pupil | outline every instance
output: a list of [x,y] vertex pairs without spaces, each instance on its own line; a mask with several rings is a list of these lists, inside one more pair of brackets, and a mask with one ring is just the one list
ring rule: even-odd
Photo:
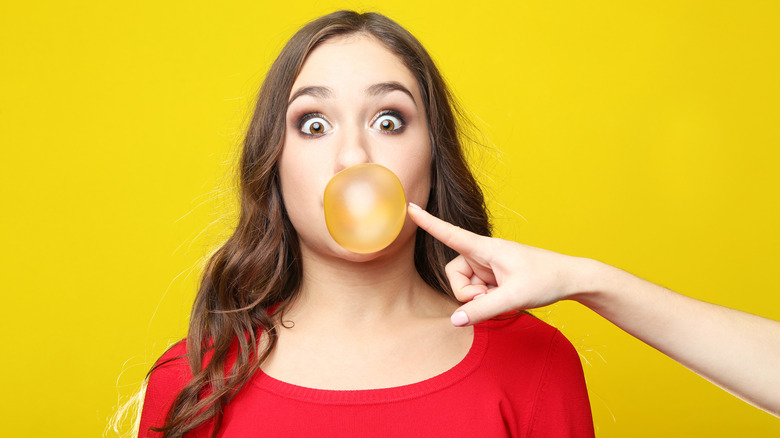
[[314,133],[320,133],[322,130],[322,124],[318,122],[316,122],[312,124],[310,128],[310,131]]
[[384,130],[390,130],[392,129],[394,125],[392,121],[388,120],[384,120],[381,124],[381,128]]

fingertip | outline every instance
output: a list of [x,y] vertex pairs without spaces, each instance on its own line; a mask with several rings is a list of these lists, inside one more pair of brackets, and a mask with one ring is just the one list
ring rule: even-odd
[[469,318],[467,314],[463,311],[456,311],[451,317],[451,321],[453,325],[457,327],[461,327],[469,324]]
[[418,225],[420,225],[419,221],[423,219],[425,211],[418,205],[408,201],[407,206],[407,213],[410,218]]

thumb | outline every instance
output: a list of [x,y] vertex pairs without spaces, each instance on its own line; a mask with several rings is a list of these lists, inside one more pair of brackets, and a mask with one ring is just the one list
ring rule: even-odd
[[506,295],[508,295],[501,292],[501,287],[490,289],[489,293],[482,295],[463,305],[455,311],[451,317],[452,324],[459,327],[476,324],[485,321],[501,314],[516,310],[510,303]]

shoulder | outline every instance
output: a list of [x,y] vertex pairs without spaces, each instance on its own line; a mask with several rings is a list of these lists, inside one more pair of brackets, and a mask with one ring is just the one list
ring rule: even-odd
[[192,374],[188,364],[186,342],[184,338],[168,348],[155,363],[150,372],[149,379],[150,387],[152,382],[164,386],[168,386],[175,382],[183,382],[185,383],[191,379]]
[[571,344],[559,330],[528,313],[521,313],[516,315],[505,315],[500,319],[489,320],[483,323],[483,328],[488,334],[491,346],[495,348],[504,347],[514,350],[521,349],[526,352],[547,353],[551,348],[561,346],[574,348]]
[[500,376],[501,385],[528,403],[521,406],[531,415],[527,420],[528,436],[563,437],[592,437],[594,433],[588,394],[580,358],[574,346],[558,329],[528,314],[523,314],[508,319],[488,321],[485,326],[489,341],[488,357],[491,362],[491,374]]
[[582,371],[578,353],[570,341],[556,328],[527,313],[509,316],[504,319],[486,321],[481,329],[486,333],[488,340],[488,347],[486,360],[494,362],[496,366],[504,369],[513,374],[520,370],[525,379],[531,378],[538,381],[553,375],[559,376],[566,375],[581,375]]
[[[179,393],[193,378],[193,371],[190,366],[188,355],[187,340],[183,339],[169,347],[155,363],[149,372],[145,400],[145,404],[153,400],[163,400],[171,403]],[[237,358],[239,348],[237,338],[233,338],[225,357],[225,374],[228,375]],[[210,346],[203,351],[201,362],[201,370],[206,369],[214,354],[214,349]]]
[[188,364],[186,353],[186,340],[181,340],[169,348],[155,363],[150,372],[147,383],[142,408],[140,430],[140,437],[158,436],[147,429],[153,426],[158,427],[163,425],[168,411],[179,393],[193,377]]

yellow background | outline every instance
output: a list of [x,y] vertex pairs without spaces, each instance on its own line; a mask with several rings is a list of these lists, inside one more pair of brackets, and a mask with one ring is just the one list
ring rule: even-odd
[[[0,130],[2,191],[3,395],[0,408],[3,436],[99,437],[119,400],[127,398],[168,343],[183,337],[203,257],[228,233],[232,219],[231,166],[258,84],[283,44],[305,21],[338,8],[376,9],[399,21],[424,43],[493,147],[479,159],[500,236],[569,254],[599,259],[694,297],[779,319],[780,171],[780,8],[777,2],[679,1],[635,2],[601,1],[473,2],[398,0],[386,2],[99,2],[4,2],[0,7]],[[780,433],[780,420],[734,398],[575,303],[563,303],[535,313],[561,328],[582,354],[599,437],[717,436],[768,436]]]

